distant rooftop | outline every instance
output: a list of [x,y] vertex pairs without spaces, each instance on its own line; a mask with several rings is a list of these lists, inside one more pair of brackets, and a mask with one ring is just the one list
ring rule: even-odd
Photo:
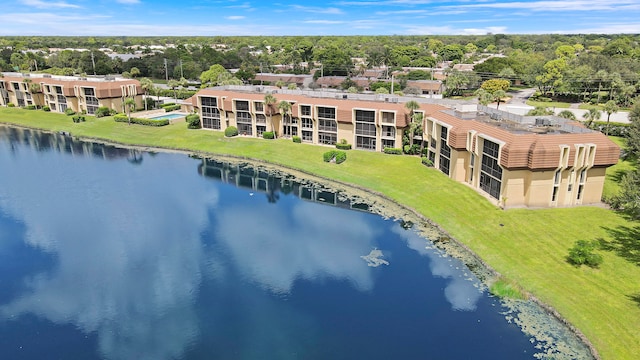
[[123,78],[119,75],[90,76],[70,76],[56,75],[40,73],[30,73],[8,72],[2,72],[1,74],[6,77],[18,77],[36,79],[46,78],[64,81],[105,81],[103,82],[112,81],[127,81],[132,79]]
[[491,125],[498,128],[517,134],[537,133],[538,134],[569,134],[594,133],[595,131],[586,128],[575,121],[553,115],[535,116],[527,116],[519,115],[481,105],[478,105],[478,110],[474,112],[463,112],[455,110],[446,110],[445,113],[452,115],[464,120],[473,120]]

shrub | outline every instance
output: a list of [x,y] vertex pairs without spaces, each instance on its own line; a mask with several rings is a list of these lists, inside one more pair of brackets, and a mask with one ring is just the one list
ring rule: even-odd
[[51,110],[49,106],[43,106],[42,110],[46,112],[50,112]]
[[73,109],[69,108],[67,108],[64,112],[67,116],[71,116],[76,114],[76,113]]
[[346,139],[345,139],[341,139],[340,142],[335,144],[336,148],[342,150],[350,150],[352,147],[350,143],[349,145]]
[[274,132],[270,131],[266,131],[262,133],[263,139],[274,139],[275,137]]
[[181,109],[181,106],[179,105],[170,105],[168,106],[163,106],[163,107],[165,110],[165,112],[169,112]]
[[169,103],[165,103],[161,105],[159,105],[163,108],[167,106],[173,106],[177,104],[175,102],[171,102]]
[[77,116],[73,116],[72,119],[74,123],[78,123],[86,121],[85,116],[81,115],[75,115]]
[[505,298],[523,300],[527,300],[529,295],[525,292],[514,282],[501,277],[500,277],[490,285],[490,291],[492,294],[501,298]]
[[25,109],[30,110],[35,110],[38,108],[34,105],[27,105],[25,108]]
[[383,151],[384,151],[385,154],[401,155],[402,153],[402,149],[389,147],[385,147]]
[[429,167],[433,167],[434,165],[432,161],[425,156],[422,156],[421,159],[422,164]]
[[301,137],[297,136],[293,136],[292,139],[293,142],[296,143],[301,143]]
[[586,265],[595,268],[599,267],[603,260],[602,256],[593,252],[595,250],[599,248],[599,243],[596,241],[577,240],[571,249],[569,249],[569,254],[567,258],[567,261],[572,264],[578,266],[585,264]]
[[96,110],[95,114],[94,114],[96,118],[104,117],[106,116],[115,115],[113,114],[111,109],[107,107],[101,106]]
[[233,137],[238,135],[238,129],[234,126],[230,126],[225,129],[225,136],[228,137]]
[[323,155],[323,159],[326,163],[327,162],[335,161],[336,164],[339,164],[345,161],[347,156],[346,153],[347,152],[335,150],[330,150],[332,151],[325,152]]
[[[170,123],[168,119],[160,120],[154,120],[138,118],[131,117],[131,123],[136,124],[148,126],[153,126],[157,127],[164,126],[168,125]],[[129,122],[127,115],[123,114],[118,114],[113,117],[116,122]]]
[[15,107],[15,104],[11,103],[9,103],[8,102],[7,107]]
[[[626,123],[618,123],[610,122],[609,124],[608,135],[613,136],[624,137],[628,135],[629,130],[632,124]],[[607,125],[606,121],[598,121],[591,124],[592,128],[601,132],[606,133]]]
[[186,116],[185,120],[188,124],[188,128],[191,129],[197,129],[201,128],[200,119],[198,114],[191,114]]

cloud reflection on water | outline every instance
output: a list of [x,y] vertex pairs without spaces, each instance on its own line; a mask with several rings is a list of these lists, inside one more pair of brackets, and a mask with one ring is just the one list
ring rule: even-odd
[[[445,297],[450,304],[453,310],[466,311],[472,311],[476,310],[476,304],[482,296],[482,292],[477,287],[477,281],[460,260],[447,256],[443,256],[442,252],[427,247],[430,243],[414,231],[406,230],[399,226],[396,226],[391,229],[407,243],[408,247],[429,258],[429,265],[433,276],[444,278],[450,280],[444,290]],[[466,269],[463,273],[459,269]]]
[[[220,235],[219,240],[225,243],[242,272],[247,277],[276,293],[289,293],[297,279],[313,280],[330,279],[348,279],[358,290],[367,291],[373,287],[372,271],[360,257],[369,253],[374,246],[375,232],[366,222],[361,214],[312,203],[301,202],[294,205],[291,216],[286,215],[284,207],[276,207],[263,203],[250,207],[229,206],[217,218],[216,227]],[[250,219],[257,219],[252,224]]]
[[[0,314],[8,319],[30,312],[58,324],[73,323],[85,333],[97,332],[100,351],[107,359],[167,359],[180,357],[186,346],[197,338],[199,332],[197,318],[192,305],[201,281],[200,267],[204,256],[200,241],[200,231],[208,224],[207,209],[217,203],[217,193],[201,179],[194,177],[182,177],[179,184],[166,177],[166,162],[177,173],[193,172],[193,164],[177,157],[169,157],[162,162],[149,161],[139,166],[132,166],[124,161],[111,163],[82,157],[71,158],[54,153],[37,153],[25,151],[17,161],[0,151],[0,162],[7,171],[0,181],[0,207],[11,216],[24,222],[26,227],[25,242],[55,255],[56,265],[51,271],[27,279],[29,292],[0,307]],[[67,176],[77,172],[78,161],[83,172],[80,176]],[[47,174],[46,186],[42,186],[41,174]]]

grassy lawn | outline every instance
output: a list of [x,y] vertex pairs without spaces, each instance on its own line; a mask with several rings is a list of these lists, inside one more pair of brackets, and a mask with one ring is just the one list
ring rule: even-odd
[[[451,235],[466,245],[506,278],[514,282],[554,308],[587,336],[604,359],[636,359],[640,349],[640,240],[636,238],[640,228],[640,222],[631,222],[612,211],[599,207],[530,210],[524,209],[499,210],[472,189],[451,180],[438,171],[421,165],[419,158],[362,151],[348,151],[348,160],[340,165],[324,163],[321,158],[327,147],[299,144],[283,139],[272,141],[240,137],[227,139],[219,132],[186,129],[185,122],[157,128],[115,122],[110,118],[95,119],[89,116],[87,122],[75,124],[65,115],[0,107],[0,122],[60,131],[69,131],[74,135],[115,141],[120,143],[183,149],[220,154],[229,154],[263,160],[368,188],[408,206],[436,222]],[[601,251],[605,261],[600,269],[577,268],[568,264],[565,259],[571,246],[579,239],[602,239],[610,250]],[[607,193],[616,191],[612,184],[617,171],[633,166],[623,163],[608,171]]]
[[536,107],[557,108],[570,108],[570,103],[562,102],[558,102],[548,101],[550,102],[541,101],[527,100],[525,104]]

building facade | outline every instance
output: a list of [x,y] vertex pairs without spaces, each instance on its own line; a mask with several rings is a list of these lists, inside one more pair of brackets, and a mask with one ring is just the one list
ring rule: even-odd
[[[452,179],[469,185],[495,204],[504,207],[565,207],[600,203],[605,179],[606,168],[617,163],[621,151],[618,146],[601,133],[584,128],[578,123],[555,117],[523,117],[484,107],[480,112],[463,113],[435,104],[420,103],[420,108],[414,111],[423,115],[423,131],[422,138],[426,156],[434,167]],[[264,104],[265,93],[214,88],[201,90],[190,100],[190,104],[200,115],[203,128],[223,131],[229,126],[236,126],[241,135],[260,137],[264,131],[275,131],[279,137],[299,136],[303,142],[322,145],[333,145],[343,139],[359,150],[383,151],[385,147],[401,148],[403,135],[410,122],[410,115],[404,103],[386,97],[383,101],[355,100],[345,93],[330,97],[315,97],[298,94],[273,93],[278,102],[284,101],[290,104],[290,110],[284,111],[282,106]]]
[[128,98],[134,98],[137,108],[143,107],[143,92],[139,81],[131,79],[111,78],[95,78],[68,76],[59,76],[44,74],[33,74],[3,73],[0,79],[0,105],[6,106],[10,103],[18,107],[33,106],[41,107],[48,106],[52,112],[59,112],[64,113],[67,108],[79,113],[84,111],[88,114],[94,114],[98,107],[106,107],[119,112],[124,112],[124,101]]

